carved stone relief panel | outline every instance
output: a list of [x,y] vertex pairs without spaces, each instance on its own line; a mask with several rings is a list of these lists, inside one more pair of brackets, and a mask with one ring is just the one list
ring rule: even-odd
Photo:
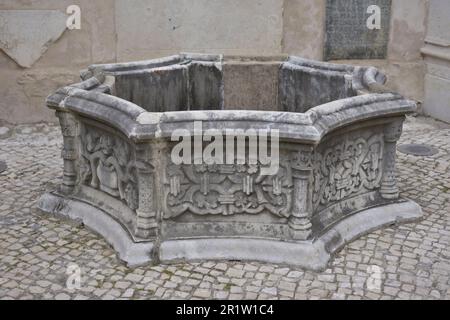
[[137,184],[136,163],[133,155],[132,148],[125,140],[118,136],[92,126],[81,124],[80,145],[80,155],[81,153],[79,183],[83,184],[102,191],[124,202],[133,210],[138,209],[138,193]]
[[337,201],[340,201],[353,195],[360,194],[378,189],[381,186],[384,142],[382,133],[375,134],[365,137],[356,133],[350,135],[342,136],[332,139],[330,143],[316,151],[314,155],[314,164],[312,182],[312,200],[314,209],[327,206]]
[[258,214],[265,210],[279,217],[288,217],[291,212],[293,191],[292,174],[289,162],[282,160],[277,174],[270,176],[261,175],[260,165],[237,164],[227,165],[179,165],[169,164],[166,172],[165,195],[164,203],[166,208],[165,218],[172,218],[188,211],[194,214],[202,215],[211,214],[215,215]]

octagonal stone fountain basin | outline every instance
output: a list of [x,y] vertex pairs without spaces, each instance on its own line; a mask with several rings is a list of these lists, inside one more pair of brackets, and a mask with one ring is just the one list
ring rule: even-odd
[[[140,62],[96,65],[82,72],[82,82],[62,88],[48,98],[47,104],[59,116],[64,142],[62,156],[64,163],[63,183],[56,191],[44,194],[39,203],[40,210],[78,220],[104,237],[130,266],[152,263],[192,260],[253,260],[295,265],[316,270],[324,269],[334,253],[348,242],[363,234],[384,226],[419,219],[422,214],[420,207],[411,201],[400,198],[396,182],[396,143],[400,137],[405,115],[414,111],[417,105],[384,87],[385,77],[377,69],[317,62],[295,57],[245,57],[192,54],[182,54],[165,58]],[[231,161],[224,164],[174,164],[170,155],[178,141],[172,141],[172,133],[179,128],[194,136],[194,121],[201,121],[203,130],[243,129],[240,134],[245,139],[247,129],[276,129],[279,133],[279,169],[269,176],[263,173],[264,164],[237,164],[237,155],[231,153]],[[269,140],[269,146],[275,145],[276,140]]]

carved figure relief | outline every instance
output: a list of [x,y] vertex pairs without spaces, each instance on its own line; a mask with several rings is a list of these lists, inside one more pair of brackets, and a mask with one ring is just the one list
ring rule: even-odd
[[259,165],[205,165],[169,165],[167,171],[167,178],[165,192],[166,218],[173,218],[187,211],[201,215],[211,214],[215,215],[256,214],[266,210],[279,217],[289,217],[292,204],[292,176],[289,164],[281,162],[278,174],[271,176],[261,176]]
[[326,205],[332,202],[341,200],[353,194],[359,193],[363,191],[371,191],[380,187],[382,176],[382,163],[384,143],[382,134],[376,134],[367,139],[363,138],[348,138],[344,141],[326,149],[322,152],[316,152],[314,156],[313,181],[313,205],[315,209],[320,205]]
[[123,201],[133,210],[138,209],[138,200],[137,179],[135,162],[131,155],[131,147],[123,140],[119,137],[101,131],[101,130],[83,125],[81,130],[85,131],[80,135],[81,139],[81,144],[80,183],[93,187]]

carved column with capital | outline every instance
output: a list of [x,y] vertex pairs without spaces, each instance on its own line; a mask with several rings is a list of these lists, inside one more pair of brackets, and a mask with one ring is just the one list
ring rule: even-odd
[[387,124],[384,129],[384,142],[385,140],[384,149],[383,174],[380,192],[382,197],[385,199],[399,199],[399,190],[397,185],[396,172],[396,149],[397,141],[401,138],[404,117],[397,119],[394,121]]
[[139,199],[138,209],[136,210],[137,216],[135,231],[136,236],[146,239],[151,238],[156,236],[158,231],[157,213],[156,192],[155,169],[153,165],[152,152],[151,148],[154,147],[147,144],[136,144],[136,168],[138,181]]
[[77,141],[79,133],[78,123],[73,115],[67,112],[57,111],[56,115],[59,119],[60,124],[63,137],[63,146],[61,155],[64,161],[63,178],[62,184],[59,191],[64,194],[69,194],[73,193],[75,186],[77,182],[78,172]]
[[311,218],[312,210],[310,182],[312,171],[312,165],[313,149],[308,147],[307,147],[295,152],[291,163],[293,186],[293,199],[292,212],[288,223],[291,231],[291,235],[294,240],[306,240],[311,235],[312,229]]

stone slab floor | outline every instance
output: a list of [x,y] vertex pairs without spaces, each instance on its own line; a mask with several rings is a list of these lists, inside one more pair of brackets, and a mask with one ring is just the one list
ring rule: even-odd
[[[0,138],[0,159],[7,162],[8,170],[0,175],[0,299],[7,299],[172,299],[197,298],[236,299],[450,299],[450,126],[427,118],[408,118],[401,143],[427,143],[439,149],[439,153],[431,157],[418,157],[399,154],[400,185],[403,196],[411,198],[421,205],[425,213],[425,219],[421,222],[392,227],[372,233],[353,242],[340,252],[325,273],[316,273],[290,267],[258,263],[228,262],[210,262],[155,266],[128,269],[119,262],[110,246],[100,237],[86,229],[39,213],[34,207],[39,196],[59,183],[62,170],[60,155],[61,140],[58,126],[41,125],[16,127],[7,138]],[[78,290],[76,279],[78,272],[81,276]]]

